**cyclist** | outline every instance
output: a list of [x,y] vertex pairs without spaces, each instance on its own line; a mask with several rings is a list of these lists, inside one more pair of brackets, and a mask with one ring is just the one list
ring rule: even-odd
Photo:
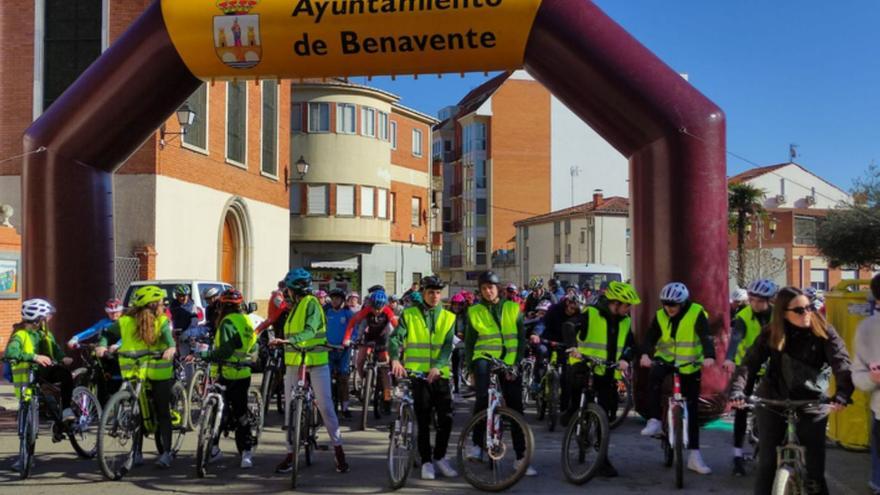
[[[267,318],[256,328],[256,332],[260,333],[271,326],[275,326],[274,324],[279,320],[279,316],[289,308],[289,302],[285,295],[285,285],[283,280],[278,282],[276,290],[271,293],[268,306]],[[281,320],[282,325],[285,320]]]
[[465,329],[467,324],[467,306],[466,301],[463,295],[459,293],[451,298],[450,310],[456,315],[455,325],[453,330],[454,334],[454,345],[451,359],[452,385],[454,394],[459,394],[462,378],[462,367]]
[[[444,477],[455,477],[459,475],[452,467],[446,455],[452,428],[452,399],[449,381],[450,373],[449,365],[453,347],[455,315],[444,309],[440,303],[445,284],[435,275],[423,277],[420,283],[423,302],[406,309],[397,328],[390,339],[389,347],[394,375],[401,378],[406,376],[407,370],[427,375],[425,381],[417,380],[411,385],[418,428],[418,448],[422,463],[421,470],[422,479],[434,479],[438,470]],[[432,452],[430,438],[431,424],[436,416],[436,433],[435,444]]]
[[[354,315],[350,308],[344,305],[345,299],[345,293],[342,289],[336,288],[329,292],[330,303],[325,310],[327,325],[327,342],[334,345],[342,345],[347,325]],[[347,349],[329,351],[329,364],[331,376],[336,376],[336,387],[337,396],[341,401],[341,414],[346,419],[350,419],[352,415],[349,409],[349,387],[351,350]]]
[[218,313],[218,302],[220,294],[220,290],[215,287],[209,287],[203,294],[203,300],[206,305],[205,311],[206,327],[212,336],[218,323],[217,319]]
[[[312,292],[312,280],[310,272],[302,267],[290,271],[285,278],[286,292],[294,304],[284,326],[284,338],[274,338],[269,344],[274,345],[282,345],[288,343],[306,348],[326,344],[326,322],[323,310]],[[290,393],[294,383],[298,380],[299,366],[307,366],[311,384],[322,419],[334,447],[336,467],[337,472],[342,473],[349,471],[349,465],[346,461],[339,423],[333,407],[328,351],[324,350],[309,351],[303,364],[301,354],[285,347],[285,362],[287,369],[285,376],[285,405],[290,403]],[[288,454],[276,468],[277,473],[290,473],[293,468],[293,445],[287,444]]]
[[530,283],[530,287],[531,291],[525,301],[525,312],[527,316],[537,310],[536,309],[539,303],[543,300],[548,300],[551,304],[555,304],[557,301],[556,297],[551,293],[546,291],[543,286],[543,280],[539,278],[533,278]]
[[[770,302],[778,290],[776,283],[767,279],[759,279],[750,283],[747,289],[748,297],[748,305],[737,313],[732,325],[731,337],[726,359],[723,365],[725,371],[732,374],[738,366],[742,364],[742,360],[748,350],[755,342],[763,327],[769,323],[773,307]],[[744,409],[735,411],[734,430],[734,446],[733,475],[738,476],[745,476],[745,466],[742,449],[746,432],[748,417],[748,411]],[[749,396],[753,393],[755,383],[758,375],[750,375],[744,393]]]
[[[219,381],[225,388],[224,395],[225,401],[229,406],[232,420],[237,426],[235,430],[235,438],[237,449],[240,455],[240,468],[245,469],[253,468],[252,450],[256,441],[252,436],[250,427],[247,423],[248,393],[250,387],[252,354],[256,349],[256,333],[249,319],[242,311],[243,297],[240,291],[230,287],[219,296],[219,323],[218,330],[214,335],[213,350],[201,352],[200,357],[207,361],[237,363],[244,367],[220,365]],[[219,445],[213,445],[209,462],[215,462],[223,457]],[[214,378],[218,377],[218,364],[212,364],[211,373]],[[186,360],[191,361],[193,356],[188,356]]]
[[[688,469],[701,474],[710,474],[711,470],[705,463],[699,449],[699,435],[698,404],[701,387],[701,361],[704,368],[715,364],[714,340],[710,330],[707,313],[702,306],[690,300],[689,291],[683,283],[673,282],[663,287],[660,293],[662,308],[658,310],[647,335],[646,347],[641,357],[641,367],[651,368],[649,379],[649,424],[640,432],[644,436],[656,436],[662,432],[661,411],[662,385],[664,380],[672,371],[670,364],[680,365],[694,361],[698,363],[679,368],[682,393],[686,399],[688,416]],[[653,364],[648,351],[655,347],[654,357],[659,364]]]
[[[856,386],[868,395],[872,415],[872,443],[871,447],[872,457],[872,470],[869,485],[872,491],[876,495],[880,492],[880,313],[875,309],[873,316],[862,320],[857,327],[853,348],[855,352],[853,359],[853,380]],[[870,285],[871,293],[873,297],[872,303],[875,307],[880,297],[880,274],[873,276]]]
[[[389,359],[387,348],[388,337],[398,322],[388,315],[393,313],[387,305],[388,300],[386,293],[382,290],[376,290],[369,297],[368,313],[361,324],[362,329],[360,333],[362,342],[376,344],[372,350],[375,354],[377,361],[388,363]],[[383,410],[386,414],[390,414],[391,396],[391,382],[389,372],[377,373],[377,379],[383,390]],[[364,375],[364,367],[369,350],[364,346],[358,353],[356,361],[357,372],[363,379]],[[344,342],[346,346],[352,341],[352,335],[348,330],[354,328],[350,321],[344,337]],[[357,320],[356,315],[351,321]]]
[[[535,312],[534,317],[524,319],[524,324],[526,331],[526,335],[534,349],[536,357],[535,365],[533,369],[533,380],[531,393],[537,394],[540,388],[540,382],[544,372],[544,360],[549,358],[549,352],[546,345],[541,344],[541,340],[551,340],[549,334],[546,330],[546,316],[553,306],[549,301],[544,300],[539,303]],[[562,341],[561,337],[553,341],[558,342]]]
[[354,313],[358,313],[362,309],[361,304],[361,299],[359,293],[355,292],[351,292],[348,296],[346,300],[346,304]]
[[389,295],[389,305],[393,312],[395,316],[399,319],[403,312],[404,308],[401,301],[400,297],[396,295]]
[[315,296],[318,300],[319,304],[324,308],[326,309],[327,306],[329,301],[328,300],[328,293],[323,290],[319,290],[315,292]]
[[[490,362],[484,356],[488,355],[503,361],[509,366],[515,366],[525,354],[526,338],[523,317],[518,305],[510,301],[502,301],[499,296],[499,278],[493,271],[486,271],[479,275],[478,282],[481,300],[468,308],[468,323],[465,336],[465,361],[472,373],[476,395],[473,413],[476,414],[488,408],[488,391],[490,380]],[[508,407],[522,414],[523,410],[521,376],[513,380],[501,380],[500,390]],[[482,458],[482,447],[484,443],[485,429],[477,428],[474,432],[472,445],[467,450],[467,458],[478,460]],[[523,459],[525,451],[524,433],[515,427],[512,432],[518,468]],[[528,466],[526,476],[536,476],[537,472],[532,466]]]
[[548,282],[549,292],[555,297],[557,302],[565,295],[565,290],[561,286],[559,280],[555,278],[551,278]]
[[[160,455],[156,464],[162,468],[170,468],[172,461],[172,428],[171,407],[172,389],[174,382],[172,360],[176,351],[170,323],[164,312],[163,301],[167,296],[164,290],[156,286],[142,286],[135,291],[130,301],[132,306],[131,310],[105,330],[100,338],[96,353],[100,358],[105,354],[108,340],[113,339],[120,341],[119,352],[157,351],[162,353],[161,359],[148,359],[141,369],[135,369],[135,360],[120,355],[118,359],[123,378],[130,379],[142,372],[150,384],[151,392],[148,396],[153,400],[156,413],[157,432],[156,442]],[[136,452],[133,464],[138,465],[142,463],[142,452]]]
[[747,290],[741,288],[737,288],[731,293],[730,308],[730,313],[731,323],[735,319],[737,314],[747,306],[748,306],[749,298]]
[[[755,376],[766,362],[766,373],[759,385],[757,395],[766,399],[819,400],[827,390],[829,370],[833,373],[835,380],[835,395],[832,399],[831,408],[838,411],[850,403],[854,388],[850,367],[850,360],[843,339],[824,319],[814,314],[808,298],[797,288],[785,287],[777,294],[770,322],[746,354],[734,378],[731,395],[732,407],[743,407],[745,389],[750,376]],[[804,410],[798,417],[797,434],[800,445],[805,448],[808,493],[829,494],[824,474],[827,416]],[[786,430],[785,418],[777,411],[760,408],[755,411],[758,427],[760,452],[754,494],[771,493],[776,467],[776,448],[784,441]]]
[[181,284],[172,289],[174,298],[171,302],[168,308],[171,314],[171,324],[175,334],[178,338],[180,345],[181,355],[186,355],[190,353],[190,338],[194,338],[198,332],[195,331],[199,324],[199,317],[193,301],[190,297],[191,290],[189,285]]
[[512,283],[508,283],[505,289],[505,295],[507,300],[517,303],[521,308],[521,310],[524,309],[524,299],[520,297],[517,286]]
[[812,287],[804,288],[804,293],[809,299],[814,312],[821,313],[824,317],[825,311],[824,302],[824,298],[816,289]]
[[[569,336],[568,344],[573,350],[569,355],[570,375],[570,396],[575,397],[579,396],[587,375],[587,369],[584,357],[590,357],[603,361],[617,361],[621,372],[626,371],[633,356],[634,341],[630,313],[631,307],[641,302],[636,290],[629,284],[613,280],[594,306],[588,306],[575,335]],[[617,387],[616,372],[610,372],[602,366],[598,366],[593,369],[593,390],[601,407],[605,410],[611,422],[615,419],[619,397]],[[616,477],[618,473],[606,455],[605,464],[600,467],[599,474],[606,477]],[[563,420],[565,425],[575,412],[578,405],[573,399]]]
[[[67,344],[68,348],[72,350],[78,349],[81,343],[92,341],[97,342],[104,330],[120,318],[124,309],[121,300],[113,298],[107,301],[104,308],[106,316],[87,329],[77,334],[70,339]],[[110,380],[99,380],[97,384],[99,401],[104,404],[110,396],[117,391],[121,385],[122,378],[118,363],[115,359],[102,359],[101,366]]]
[[[343,345],[349,346],[352,340],[352,335],[363,320],[373,313],[371,307],[373,295],[378,292],[382,293],[385,301],[381,308],[382,313],[387,317],[393,327],[397,326],[397,317],[391,307],[387,303],[388,300],[387,295],[381,285],[376,285],[368,289],[368,296],[363,307],[356,311],[354,317],[350,320],[346,329],[346,333]],[[357,295],[355,292],[353,295]]]

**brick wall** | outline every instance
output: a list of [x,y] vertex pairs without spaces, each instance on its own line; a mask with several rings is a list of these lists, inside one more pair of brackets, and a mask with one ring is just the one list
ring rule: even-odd
[[[390,120],[397,123],[397,149],[391,151],[391,162],[396,165],[428,173],[429,169],[432,137],[429,126],[403,115],[394,112],[390,117]],[[412,136],[415,129],[421,130],[422,134],[422,157],[417,157],[412,154],[413,148],[413,140]]]
[[[33,89],[34,13],[34,2],[17,2],[5,1],[0,3],[0,30],[3,34],[3,55],[0,59],[0,121],[0,160],[20,154],[23,148],[22,138],[24,131],[32,120]],[[21,173],[22,161],[18,159],[0,163],[0,175],[17,175]]]
[[[427,189],[400,182],[392,181],[391,192],[396,195],[395,211],[393,216],[394,220],[391,225],[391,240],[395,242],[410,242],[410,234],[414,235],[413,244],[428,244],[428,224],[427,219],[429,206]],[[421,197],[421,225],[417,227],[412,227],[411,214],[411,197]]]
[[[11,334],[11,326],[20,320],[20,312],[21,298],[16,299],[4,299],[0,300],[0,349],[5,349]],[[0,251],[21,252],[21,237],[13,228],[5,227],[0,227]],[[22,279],[19,266],[19,274],[18,272],[19,284]]]

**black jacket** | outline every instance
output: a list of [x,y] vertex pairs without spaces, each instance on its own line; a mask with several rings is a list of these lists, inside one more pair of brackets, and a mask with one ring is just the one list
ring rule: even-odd
[[184,330],[198,325],[199,321],[198,316],[193,301],[189,300],[184,304],[180,304],[177,300],[173,300],[169,306],[169,310],[171,314],[172,324],[172,328]]
[[[612,314],[608,307],[608,300],[602,295],[594,306],[599,312],[602,317],[606,320],[608,329],[607,344],[606,350],[609,357],[616,356],[618,342],[619,326],[623,318]],[[566,342],[569,347],[576,347],[577,343],[576,339],[585,340],[589,329],[589,313],[582,313],[576,323],[575,332],[566,332]],[[633,357],[634,341],[632,328],[625,341],[624,348],[621,353],[621,360],[631,361]]]
[[[710,329],[707,317],[701,312],[695,324],[695,330],[702,344],[704,359],[715,359],[715,353],[714,338]],[[645,345],[641,352],[643,354],[652,355],[657,343],[663,334],[655,314],[655,316],[646,337]],[[676,335],[679,323],[689,309],[692,303],[689,300],[681,309],[677,315],[671,319],[672,330],[671,334],[674,339]]]

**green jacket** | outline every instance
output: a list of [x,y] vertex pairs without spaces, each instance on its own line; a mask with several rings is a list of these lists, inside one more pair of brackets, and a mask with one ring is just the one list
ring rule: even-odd
[[[401,318],[398,321],[398,325],[389,338],[389,347],[390,359],[395,360],[400,360],[402,356],[402,350],[407,337],[407,331],[405,319]],[[425,319],[426,325],[433,334],[436,322],[443,308],[439,305],[432,308],[427,307],[424,303],[420,303],[419,306]],[[454,331],[450,331],[447,336],[438,360],[440,362],[449,362],[453,348],[453,343]]]
[[[108,341],[112,340],[115,342],[119,341],[121,335],[121,331],[118,320],[103,331],[97,345],[106,347],[108,345]],[[176,344],[173,337],[170,320],[162,327],[161,340],[170,348],[176,348]]]
[[201,353],[200,357],[205,360],[212,361],[225,361],[234,354],[234,352],[242,346],[241,335],[233,323],[229,319],[225,319],[217,330],[220,334],[220,342],[222,343],[219,347]]
[[[313,339],[323,325],[322,312],[322,308],[317,304],[309,304],[306,308],[305,324],[302,331],[288,338],[289,342],[294,345]],[[298,300],[290,310],[291,318],[294,313],[299,302]]]
[[[60,361],[66,355],[48,328],[45,333],[38,328],[28,330],[32,341],[37,342],[36,353],[48,356],[56,361]],[[23,343],[14,333],[5,351],[4,357],[10,359],[29,362],[34,360],[35,354],[25,354],[23,351]]]
[[[478,332],[472,326],[465,312],[465,366],[470,368],[474,351],[478,336]],[[518,343],[516,360],[517,364],[525,355],[525,351],[527,343],[523,312],[520,312],[516,322],[517,328],[517,339]],[[498,303],[494,305],[484,301],[477,303],[486,306],[497,322],[501,322],[503,306],[505,299],[499,299]]]

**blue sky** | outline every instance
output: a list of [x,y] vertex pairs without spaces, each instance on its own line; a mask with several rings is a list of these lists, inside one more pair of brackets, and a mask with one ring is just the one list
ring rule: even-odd
[[[862,175],[873,159],[880,163],[880,31],[880,3],[875,0],[850,0],[841,3],[815,0],[595,0],[601,8],[674,69],[688,74],[692,83],[726,112],[728,127],[728,150],[762,166],[787,161],[789,143],[799,144],[798,163],[844,189],[850,189],[853,178]],[[484,74],[470,74],[463,78],[456,76],[410,78],[397,80],[375,79],[369,83],[402,95],[402,103],[430,114],[460,99],[465,93],[485,80]],[[731,175],[752,167],[747,161],[728,155],[728,168]]]

